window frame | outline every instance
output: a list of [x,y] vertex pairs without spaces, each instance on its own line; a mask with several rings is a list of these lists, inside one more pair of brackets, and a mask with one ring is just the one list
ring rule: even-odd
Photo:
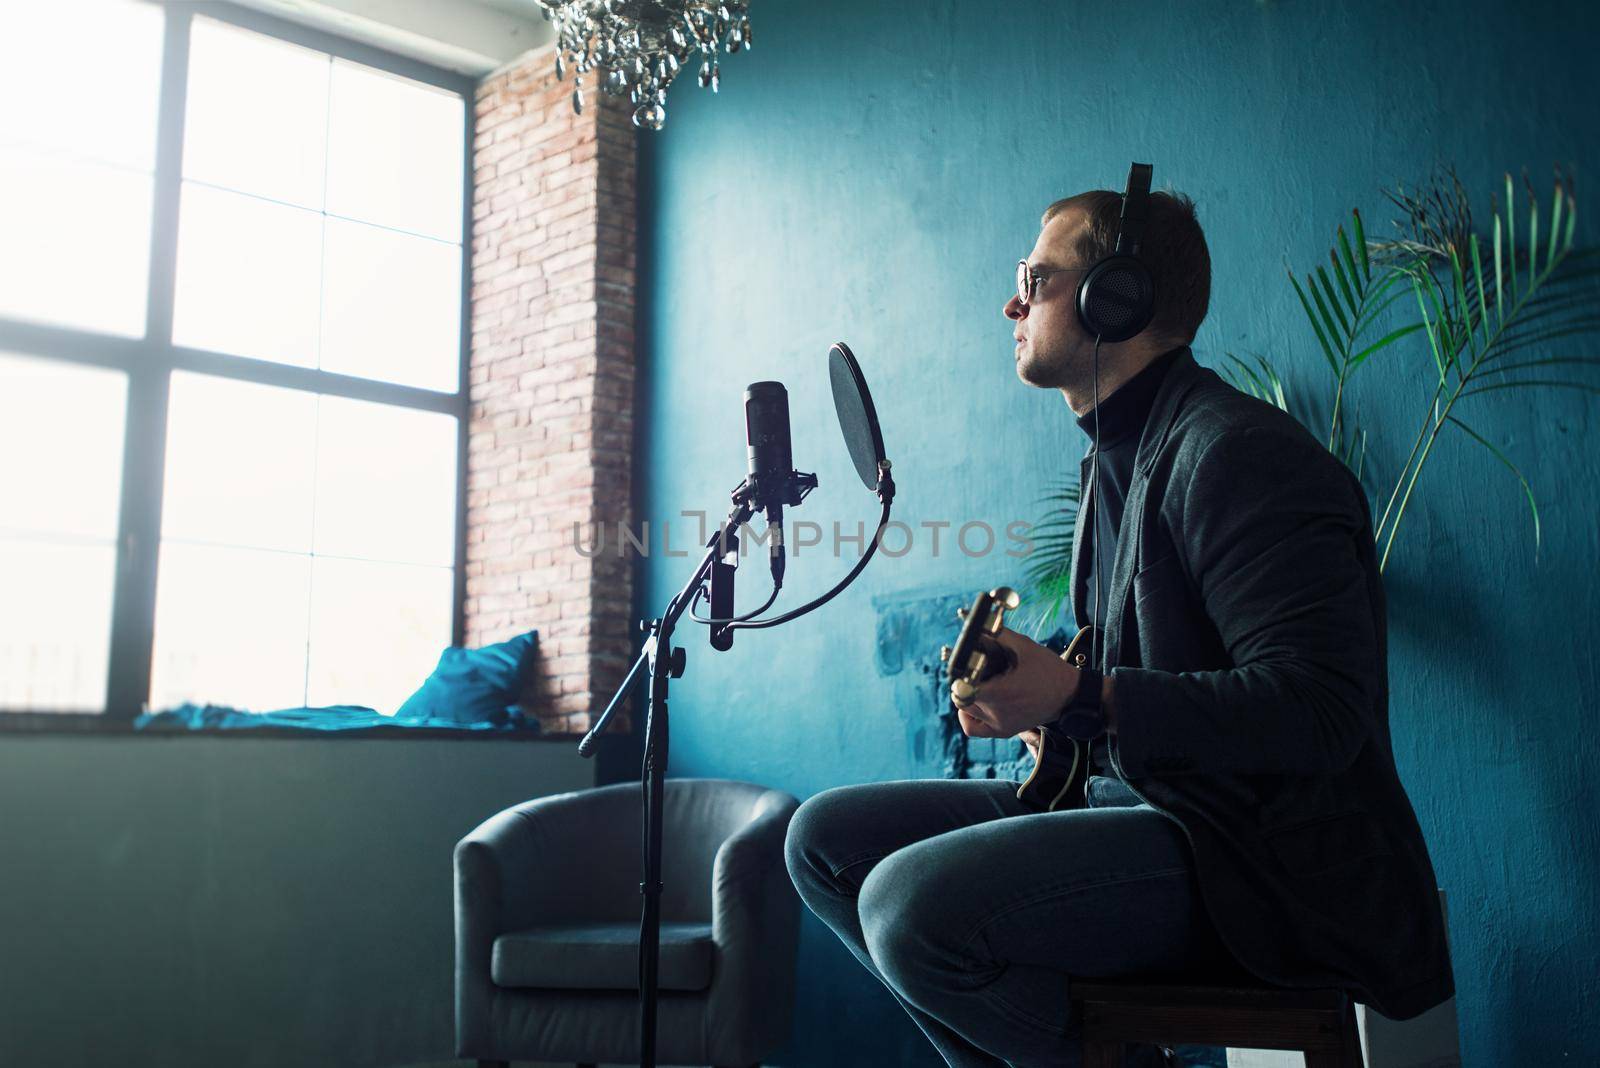
[[[473,171],[476,79],[219,0],[178,4],[158,3],[164,19],[144,337],[128,338],[81,329],[0,318],[0,349],[28,357],[117,370],[126,374],[127,391],[106,696],[101,712],[0,709],[0,731],[127,733],[148,700],[153,651],[168,404],[172,372],[183,371],[452,415],[458,420],[451,642],[461,644],[464,633],[472,263]],[[460,98],[463,114],[460,322],[457,390],[447,393],[248,357],[176,346],[172,340],[190,33],[197,15],[450,91]],[[235,736],[374,737],[374,733],[268,731],[208,731]],[[419,731],[398,727],[381,729],[376,736],[437,737],[483,737],[483,731]]]

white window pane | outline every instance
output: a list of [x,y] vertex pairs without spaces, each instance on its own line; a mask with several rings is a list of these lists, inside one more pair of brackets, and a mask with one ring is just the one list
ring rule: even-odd
[[323,193],[330,60],[328,56],[208,19],[195,19],[192,29],[185,132],[184,177],[321,210]]
[[326,289],[321,365],[326,370],[454,393],[460,377],[460,246],[368,225],[329,218],[326,231]]
[[104,708],[109,656],[115,553],[113,545],[62,544],[0,537],[0,676],[0,708],[35,711],[100,711]]
[[[0,150],[0,315],[135,337],[144,335],[153,180],[149,175],[93,163],[83,163],[28,152]],[[17,106],[8,100],[0,112]]]
[[164,16],[159,5],[128,0],[49,0],[45,2],[6,1],[0,4],[0,120],[0,147],[22,145],[151,172],[154,166]]
[[331,213],[459,243],[463,206],[465,104],[461,96],[342,60],[333,63],[328,154],[327,210]]
[[334,559],[319,557],[313,560],[311,632],[307,705],[315,706],[338,704],[364,705],[390,715],[419,687],[437,661],[441,650],[451,643],[452,569]]
[[125,415],[126,377],[120,372],[0,354],[0,533],[22,531],[114,542],[117,532]]
[[313,488],[317,396],[303,392],[182,372],[173,374],[170,399],[162,523],[163,537],[308,553],[311,548]]
[[160,553],[150,706],[152,710],[168,709],[185,702],[220,704],[259,712],[303,705],[304,695],[310,572],[310,556],[164,542]]
[[454,561],[457,420],[450,416],[340,398],[322,397],[318,433],[315,550],[316,554],[449,567]]
[[318,213],[186,182],[182,189],[174,319],[175,344],[309,367],[316,367],[318,334],[322,218]]

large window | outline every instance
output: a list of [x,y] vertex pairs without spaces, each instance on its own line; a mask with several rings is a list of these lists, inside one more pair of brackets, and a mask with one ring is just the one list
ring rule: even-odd
[[354,703],[392,713],[459,631],[464,397],[463,271],[470,87],[463,79],[222,4],[157,4],[136,0],[44,0],[0,6],[0,307],[0,713],[87,713],[116,720],[190,701],[259,709]]

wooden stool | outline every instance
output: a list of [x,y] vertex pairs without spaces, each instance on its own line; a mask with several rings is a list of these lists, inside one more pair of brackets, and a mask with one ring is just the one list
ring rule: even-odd
[[1352,1003],[1339,990],[1292,990],[1264,987],[1211,987],[1104,981],[1073,983],[1070,993],[1075,1018],[1080,1022],[1084,1048],[1083,1068],[1122,1068],[1126,1044],[1227,1046],[1302,1051],[1307,1068],[1364,1068]]

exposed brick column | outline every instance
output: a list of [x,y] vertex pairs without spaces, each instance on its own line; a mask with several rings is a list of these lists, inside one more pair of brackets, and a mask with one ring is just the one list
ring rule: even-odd
[[[571,83],[554,80],[552,48],[544,48],[487,77],[477,89],[474,163],[472,323],[467,507],[466,640],[470,646],[497,641],[536,627],[540,633],[540,672],[531,703],[548,731],[584,731],[623,677],[633,648],[631,562],[613,551],[618,522],[630,523],[635,281],[635,131],[626,108],[589,88],[583,116],[571,110]],[[608,532],[608,551],[586,559],[574,545],[575,523],[588,546],[596,523]]]

